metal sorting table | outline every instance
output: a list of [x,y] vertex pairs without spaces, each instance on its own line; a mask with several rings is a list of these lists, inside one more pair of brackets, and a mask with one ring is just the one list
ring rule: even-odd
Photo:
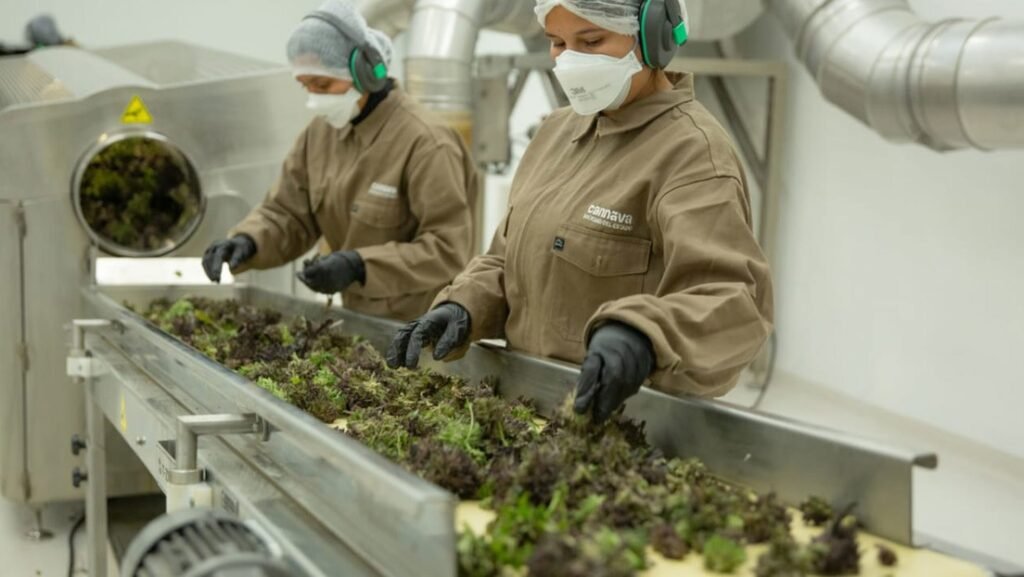
[[[398,324],[242,285],[189,287],[86,287],[81,293],[91,317],[112,323],[88,328],[83,345],[96,362],[88,378],[75,380],[86,387],[90,434],[90,479],[103,476],[102,422],[105,418],[124,437],[166,494],[226,509],[258,522],[295,564],[312,575],[456,576],[455,497],[409,472],[207,358],[131,311],[125,304],[141,309],[157,298],[204,297],[233,299],[312,319],[337,318],[344,333],[361,335],[383,351]],[[858,502],[858,513],[872,534],[912,546],[912,477],[915,467],[936,468],[938,459],[933,454],[899,449],[832,431],[741,409],[720,402],[676,398],[646,389],[627,405],[627,415],[644,421],[651,442],[671,457],[698,457],[718,476],[758,491],[773,491],[792,504],[813,493],[836,503]],[[428,365],[469,378],[497,377],[501,395],[531,398],[545,413],[560,403],[576,383],[576,367],[476,344],[460,362]],[[198,436],[198,476],[189,494],[181,495],[173,440],[179,437],[179,417],[214,414],[253,415],[252,423],[233,423],[235,429],[253,426],[265,435]],[[106,508],[102,484],[90,482],[87,505],[99,515]],[[104,547],[105,534],[90,535],[90,547]]]

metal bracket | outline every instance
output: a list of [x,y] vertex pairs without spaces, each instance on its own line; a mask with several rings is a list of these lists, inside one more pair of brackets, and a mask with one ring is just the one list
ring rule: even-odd
[[68,356],[66,366],[66,372],[68,376],[73,378],[90,379],[99,376],[103,374],[105,366],[101,360],[93,358],[86,353],[86,356],[78,357]]
[[80,383],[102,374],[104,366],[101,361],[92,358],[90,354],[85,348],[85,336],[87,330],[114,327],[120,327],[120,324],[115,321],[104,319],[76,319],[71,322],[72,334],[72,347],[67,358],[66,367],[66,374]]
[[177,436],[174,449],[175,457],[175,467],[166,471],[165,480],[173,485],[189,485],[202,482],[203,475],[197,464],[198,456],[198,440],[199,436],[238,434],[258,434],[263,442],[269,440],[270,434],[269,424],[256,414],[214,414],[210,415],[190,415],[177,417]]
[[475,62],[476,110],[474,120],[474,158],[491,172],[501,174],[506,171],[511,161],[512,152],[509,123],[512,112],[517,104],[530,74],[535,71],[548,73],[555,64],[546,51],[514,55],[487,55],[479,57]]

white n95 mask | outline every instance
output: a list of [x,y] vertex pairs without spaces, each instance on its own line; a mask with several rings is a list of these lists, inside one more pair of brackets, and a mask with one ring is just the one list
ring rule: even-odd
[[307,102],[307,108],[323,118],[334,127],[340,129],[349,124],[359,113],[358,102],[362,95],[356,90],[352,88],[344,94],[322,94],[310,93]]
[[614,110],[620,107],[628,95],[632,77],[643,69],[633,50],[621,58],[597,54],[589,54],[566,50],[556,58],[555,75],[567,96],[574,111],[580,115],[590,115],[606,110]]

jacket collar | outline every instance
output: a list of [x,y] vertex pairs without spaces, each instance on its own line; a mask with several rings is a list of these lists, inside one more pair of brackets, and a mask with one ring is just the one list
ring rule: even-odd
[[628,132],[641,128],[673,108],[694,100],[694,86],[693,75],[689,73],[679,74],[669,72],[669,77],[674,85],[672,90],[657,93],[630,104],[622,109],[588,116],[577,116],[572,142],[577,142],[595,129],[598,137]]
[[391,90],[386,98],[378,104],[376,108],[364,119],[358,124],[354,126],[350,124],[341,130],[340,138],[345,139],[351,134],[358,139],[360,146],[368,146],[374,142],[395,111],[403,105],[406,96],[399,88],[396,83],[395,87]]

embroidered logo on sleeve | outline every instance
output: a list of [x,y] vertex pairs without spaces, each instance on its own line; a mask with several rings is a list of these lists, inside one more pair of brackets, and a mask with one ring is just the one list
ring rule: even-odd
[[595,204],[591,204],[583,218],[590,222],[618,231],[629,232],[633,231],[634,225],[634,219],[633,215],[616,211]]
[[374,182],[371,185],[368,192],[369,195],[381,198],[394,199],[398,198],[398,191],[397,187]]

